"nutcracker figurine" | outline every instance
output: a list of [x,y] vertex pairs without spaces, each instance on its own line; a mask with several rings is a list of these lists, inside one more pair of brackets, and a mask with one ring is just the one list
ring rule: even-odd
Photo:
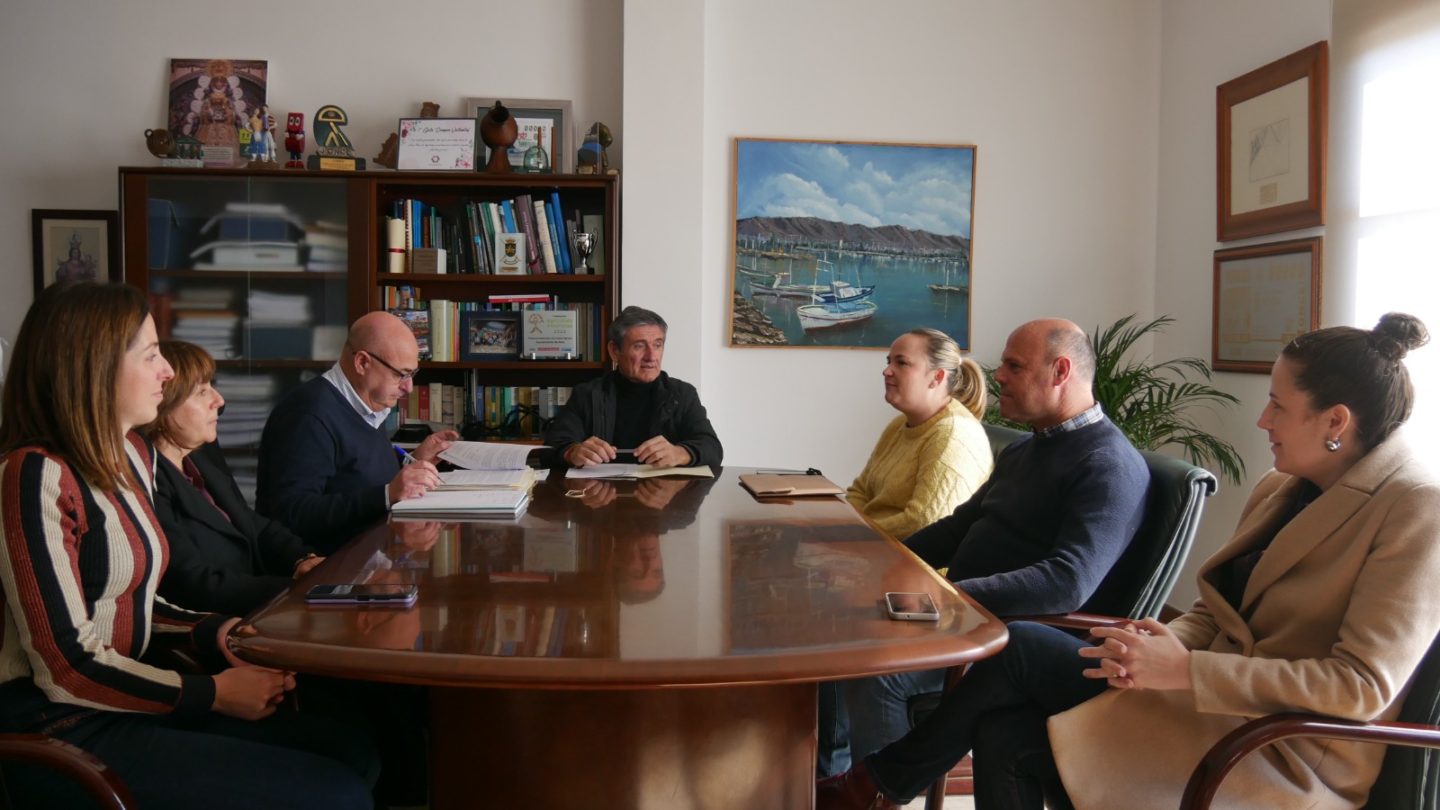
[[306,143],[306,137],[304,129],[304,117],[302,113],[291,112],[287,115],[285,146],[290,159],[285,163],[286,168],[304,168],[302,159]]

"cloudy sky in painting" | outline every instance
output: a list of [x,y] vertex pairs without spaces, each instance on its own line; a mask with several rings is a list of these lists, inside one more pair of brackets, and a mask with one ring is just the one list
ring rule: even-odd
[[933,233],[969,238],[974,149],[970,148],[898,146],[741,140],[738,145],[737,188],[737,217],[808,217],[869,226],[900,225]]

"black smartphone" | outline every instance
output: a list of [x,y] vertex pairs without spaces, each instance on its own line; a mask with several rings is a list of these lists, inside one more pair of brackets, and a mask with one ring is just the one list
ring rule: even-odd
[[306,592],[306,601],[313,604],[357,604],[407,607],[414,604],[418,597],[418,586],[411,584],[341,584],[337,585],[315,585]]
[[885,599],[887,612],[890,618],[896,620],[923,621],[938,621],[940,615],[929,593],[886,592]]

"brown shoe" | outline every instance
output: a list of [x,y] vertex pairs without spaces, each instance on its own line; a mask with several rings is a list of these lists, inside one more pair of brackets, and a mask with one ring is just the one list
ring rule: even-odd
[[815,810],[899,810],[900,806],[883,797],[862,762],[841,774],[818,780],[816,784]]

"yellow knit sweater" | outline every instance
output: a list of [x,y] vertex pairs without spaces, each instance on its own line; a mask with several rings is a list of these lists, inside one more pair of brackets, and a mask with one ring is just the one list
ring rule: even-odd
[[882,433],[864,469],[846,491],[849,503],[896,539],[902,539],[946,515],[968,499],[988,477],[994,464],[989,444],[980,421],[953,398],[939,413],[920,425],[907,428],[904,415],[897,416]]

